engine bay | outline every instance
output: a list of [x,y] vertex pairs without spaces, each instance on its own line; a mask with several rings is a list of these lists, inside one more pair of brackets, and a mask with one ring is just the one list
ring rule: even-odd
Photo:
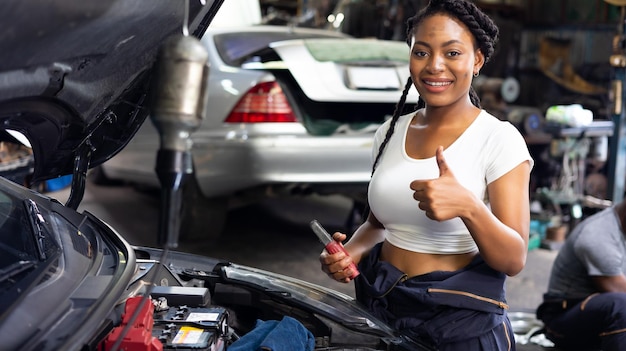
[[[364,351],[387,350],[428,350],[425,346],[409,340],[384,326],[378,326],[378,320],[363,317],[344,319],[345,311],[319,308],[286,290],[268,289],[266,285],[255,283],[255,276],[247,275],[247,281],[237,280],[227,276],[232,263],[220,263],[210,271],[188,267],[180,267],[173,263],[161,264],[156,260],[138,258],[136,275],[128,290],[128,297],[118,305],[119,316],[111,316],[112,327],[106,336],[98,342],[98,350],[202,350],[220,351],[227,349],[249,334],[257,331],[260,324],[270,321],[277,324],[287,321],[291,323],[289,339],[306,336],[294,334],[294,325],[300,325],[302,330],[309,330],[314,340],[314,350],[359,350]],[[322,306],[337,297],[332,295],[317,294],[314,289],[308,294]],[[274,337],[286,339],[278,331]],[[355,301],[342,301],[343,304],[355,304]]]

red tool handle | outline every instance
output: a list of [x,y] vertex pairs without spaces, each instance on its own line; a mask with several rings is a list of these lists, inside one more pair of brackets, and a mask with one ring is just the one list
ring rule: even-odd
[[[326,250],[331,254],[333,254],[339,252],[343,252],[347,255],[349,255],[341,243],[337,242],[339,241],[332,240],[332,241],[328,243],[325,247]],[[349,269],[353,272],[351,276],[348,278],[352,279],[356,278],[360,273],[354,263],[349,264]]]

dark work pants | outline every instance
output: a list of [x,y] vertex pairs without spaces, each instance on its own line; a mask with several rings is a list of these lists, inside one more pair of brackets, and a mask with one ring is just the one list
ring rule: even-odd
[[356,299],[376,316],[402,332],[424,342],[430,343],[441,351],[490,351],[515,350],[515,341],[510,322],[506,314],[507,307],[504,297],[504,289],[505,275],[492,269],[478,256],[466,267],[455,272],[438,271],[410,278],[387,262],[379,261],[381,244],[378,244],[359,264],[360,274],[355,281]]
[[538,309],[537,314],[539,319],[543,321],[547,329],[546,335],[559,349],[582,351],[602,349],[604,351],[626,351],[626,293],[599,293],[590,296],[586,299],[569,306],[553,298],[546,297],[545,301]]

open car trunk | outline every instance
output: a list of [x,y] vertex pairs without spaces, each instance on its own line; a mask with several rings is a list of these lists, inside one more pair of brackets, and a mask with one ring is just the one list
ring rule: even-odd
[[[287,40],[273,43],[242,56],[239,62],[242,68],[267,70],[275,76],[293,106],[297,115],[310,133],[314,135],[329,135],[339,131],[350,132],[371,132],[378,125],[392,116],[408,78],[408,49],[404,43],[375,40],[368,42],[358,41],[348,38],[339,41],[320,38],[306,38],[295,40]],[[418,96],[415,88],[411,86],[407,99],[407,103],[401,113],[408,113],[415,109]]]

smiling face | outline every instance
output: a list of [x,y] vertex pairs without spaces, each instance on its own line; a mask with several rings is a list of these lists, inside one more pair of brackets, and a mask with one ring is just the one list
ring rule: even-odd
[[426,18],[416,26],[412,42],[410,64],[410,72],[415,86],[428,107],[441,107],[460,104],[471,104],[469,97],[469,91],[472,82],[473,74],[478,72],[484,63],[484,55],[476,48],[472,34],[463,23],[444,14],[436,14]]

